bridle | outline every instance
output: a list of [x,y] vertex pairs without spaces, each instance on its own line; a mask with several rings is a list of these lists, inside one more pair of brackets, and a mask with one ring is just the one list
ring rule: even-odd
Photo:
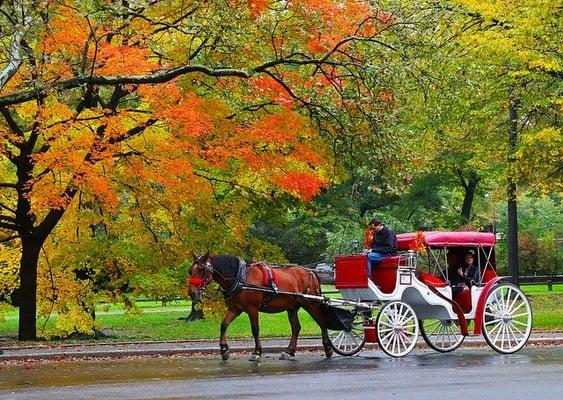
[[203,256],[199,256],[193,263],[192,270],[196,265],[204,268],[204,273],[203,278],[190,277],[187,284],[191,285],[196,286],[198,291],[201,295],[205,295],[204,293],[205,289],[209,283],[213,280],[213,275],[214,269],[208,258],[205,261],[205,265],[202,261]]

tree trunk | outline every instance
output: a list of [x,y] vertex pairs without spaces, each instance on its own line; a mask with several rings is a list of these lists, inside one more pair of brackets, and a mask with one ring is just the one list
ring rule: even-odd
[[471,218],[471,214],[472,206],[477,186],[480,180],[480,179],[475,173],[471,173],[468,178],[467,182],[462,179],[462,184],[464,188],[465,193],[463,202],[461,210],[461,215],[467,223]]
[[182,317],[178,319],[183,321],[187,322],[191,322],[192,321],[205,319],[204,316],[201,304],[201,300],[199,299],[194,299],[196,300],[192,300],[191,312],[190,313],[187,317]]
[[18,340],[36,340],[36,308],[37,286],[37,272],[39,255],[41,247],[41,242],[35,238],[22,238],[22,254],[20,262],[20,282],[19,315],[19,329]]
[[519,284],[518,246],[517,200],[517,189],[512,167],[515,161],[514,153],[516,152],[517,144],[517,111],[519,100],[510,96],[508,109],[509,113],[508,158],[508,185],[507,189],[508,209],[508,243],[507,247],[508,269],[508,273],[512,278],[513,283]]

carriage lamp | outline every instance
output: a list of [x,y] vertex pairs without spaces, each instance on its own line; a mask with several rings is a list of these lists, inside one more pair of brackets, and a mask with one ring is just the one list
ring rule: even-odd
[[353,240],[352,243],[353,248],[356,250],[359,248],[359,241],[357,240]]

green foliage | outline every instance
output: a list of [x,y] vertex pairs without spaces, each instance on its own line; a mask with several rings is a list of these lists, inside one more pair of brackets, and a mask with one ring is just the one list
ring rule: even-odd
[[[562,198],[560,194],[551,194],[553,195],[540,197],[522,196],[518,206],[519,215],[518,222],[521,249],[520,260],[522,273],[532,274],[539,274],[562,273],[561,267],[562,253],[561,242],[557,240],[563,237],[563,215]],[[497,221],[496,228],[502,235],[503,239],[497,242],[497,263],[503,272],[506,265],[506,234],[507,230],[506,221],[506,207],[502,204],[498,204],[495,213],[491,216],[493,220]]]
[[524,275],[544,275],[551,276],[563,273],[563,258],[562,254],[561,243],[558,243],[552,234],[546,234],[542,237],[538,238],[526,232],[519,236],[519,253],[520,273]]

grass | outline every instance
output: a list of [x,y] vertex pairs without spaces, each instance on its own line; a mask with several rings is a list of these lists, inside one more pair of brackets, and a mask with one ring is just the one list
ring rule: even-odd
[[[206,339],[217,340],[219,336],[220,317],[186,323],[177,319],[188,316],[191,304],[187,301],[175,301],[164,304],[156,301],[150,302],[138,302],[140,312],[132,314],[126,314],[120,305],[100,306],[96,316],[103,331],[107,336],[102,340],[108,342],[168,340],[185,340]],[[563,284],[553,285],[553,291],[548,293],[546,285],[527,285],[522,287],[531,302],[534,321],[534,329],[547,330],[563,330]],[[261,314],[260,315],[260,337],[290,337],[290,328],[286,313],[274,314]],[[17,309],[11,309],[4,315],[8,318],[0,324],[0,341],[14,342],[17,335]],[[230,339],[251,337],[250,324],[246,315],[241,315],[229,326],[228,335]],[[302,309],[299,315],[302,327],[301,336],[317,336],[321,333],[316,323]],[[44,319],[38,319],[38,330],[44,325]],[[47,325],[53,326],[56,318],[51,318]],[[334,290],[334,287],[328,286],[325,291]],[[80,340],[66,339],[66,343]]]

